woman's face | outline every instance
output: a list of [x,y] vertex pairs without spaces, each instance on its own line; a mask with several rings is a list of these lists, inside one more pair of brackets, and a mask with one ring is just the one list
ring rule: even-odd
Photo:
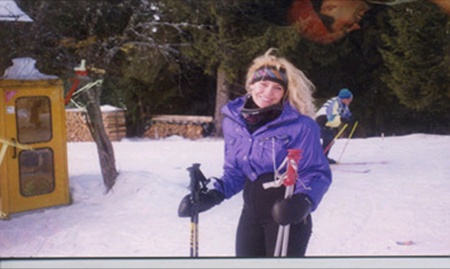
[[266,80],[262,80],[254,83],[255,84],[250,85],[252,99],[259,108],[264,108],[279,103],[282,99],[284,95],[285,91],[283,87],[279,84],[275,82]]

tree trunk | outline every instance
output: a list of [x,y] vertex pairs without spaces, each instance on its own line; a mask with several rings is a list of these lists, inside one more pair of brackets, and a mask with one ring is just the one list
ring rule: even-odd
[[114,151],[110,140],[106,133],[103,122],[99,99],[101,86],[99,87],[93,87],[85,91],[84,93],[87,103],[86,110],[87,108],[87,120],[90,132],[96,144],[99,157],[100,165],[104,183],[106,187],[106,192],[108,192],[113,186],[118,175],[115,164],[115,160]]
[[222,123],[223,117],[223,116],[221,112],[222,107],[229,101],[229,89],[227,81],[225,72],[219,68],[217,72],[216,96],[215,111],[214,121],[215,129],[215,136],[218,137],[223,137]]

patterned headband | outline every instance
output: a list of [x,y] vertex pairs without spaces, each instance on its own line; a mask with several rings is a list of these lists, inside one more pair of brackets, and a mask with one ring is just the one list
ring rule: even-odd
[[286,91],[288,83],[288,79],[286,74],[286,70],[283,68],[278,69],[274,66],[262,66],[254,72],[250,84],[252,84],[259,81],[268,80],[278,83],[283,86],[283,87]]

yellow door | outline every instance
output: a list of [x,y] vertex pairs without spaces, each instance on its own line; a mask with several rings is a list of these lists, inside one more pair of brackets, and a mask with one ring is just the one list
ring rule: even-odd
[[7,205],[8,209],[2,208],[3,213],[11,213],[69,203],[68,174],[64,103],[62,82],[58,80],[32,81],[15,81],[2,81],[1,88],[3,92],[5,107],[4,115],[5,119],[5,140],[23,145],[31,146],[34,150],[27,150],[10,146],[5,155],[3,162],[6,167],[7,179],[2,178],[2,186],[8,189],[2,189],[2,196],[8,196],[8,202],[3,201],[3,206]]

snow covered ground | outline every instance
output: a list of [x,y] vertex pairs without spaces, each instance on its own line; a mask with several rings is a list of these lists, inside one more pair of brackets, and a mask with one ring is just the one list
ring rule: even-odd
[[9,21],[32,22],[33,20],[25,13],[18,7],[14,0],[0,0],[0,21]]
[[[414,134],[406,136],[365,138],[350,140],[341,159],[342,164],[333,166],[333,183],[319,207],[313,214],[313,233],[305,259],[234,259],[234,238],[242,203],[240,194],[199,216],[199,259],[189,259],[190,219],[177,217],[177,208],[182,197],[188,193],[189,174],[186,169],[197,162],[206,177],[220,177],[223,163],[223,140],[211,138],[194,140],[172,137],[160,140],[138,139],[125,139],[120,142],[113,142],[119,175],[112,191],[105,195],[95,143],[68,143],[70,190],[73,202],[69,205],[12,214],[10,220],[0,222],[0,268],[12,268],[41,266],[65,268],[70,262],[83,266],[105,267],[104,261],[116,268],[148,267],[155,263],[160,267],[231,267],[236,264],[237,268],[308,268],[319,266],[330,268],[341,265],[345,267],[408,268],[450,268],[450,136],[438,135]],[[347,140],[339,139],[331,151],[330,157],[339,158]]]

